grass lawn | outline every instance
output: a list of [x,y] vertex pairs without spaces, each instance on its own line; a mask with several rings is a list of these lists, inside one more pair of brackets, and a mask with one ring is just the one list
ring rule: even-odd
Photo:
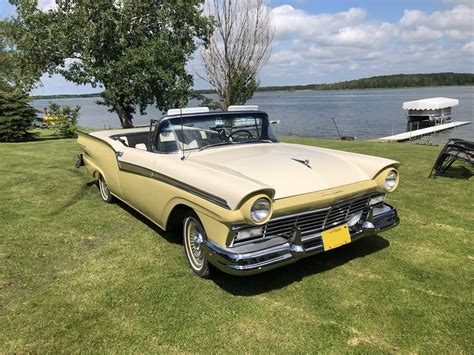
[[149,352],[358,352],[474,352],[473,266],[474,190],[472,171],[457,162],[450,176],[428,180],[427,175],[441,147],[395,144],[329,141],[286,137],[289,141],[381,156],[398,160],[402,163],[400,188],[388,198],[398,209],[401,219],[400,226],[377,236],[364,239],[337,249],[261,275],[243,278],[220,274],[213,280],[202,280],[192,274],[186,263],[180,241],[158,229],[121,203],[109,205],[101,202],[98,190],[85,170],[74,169],[74,156],[80,152],[74,140],[46,140],[30,143],[0,144],[0,352]]

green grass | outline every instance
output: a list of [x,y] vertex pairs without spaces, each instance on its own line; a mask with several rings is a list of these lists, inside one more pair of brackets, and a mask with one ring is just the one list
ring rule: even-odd
[[0,145],[0,352],[131,352],[135,351],[174,352],[398,352],[473,353],[473,219],[474,193],[472,171],[461,164],[456,164],[450,176],[428,180],[426,176],[441,147],[359,142],[326,141],[288,137],[284,140],[392,158],[401,161],[401,181],[398,191],[388,198],[400,211],[401,225],[376,237],[367,238],[337,249],[261,275],[244,278],[218,274],[214,280],[203,280],[193,275],[187,266],[179,240],[162,232],[122,204],[106,204],[101,202],[98,191],[84,168],[78,170],[73,167],[75,154],[80,152],[74,140],[46,140],[38,142]]

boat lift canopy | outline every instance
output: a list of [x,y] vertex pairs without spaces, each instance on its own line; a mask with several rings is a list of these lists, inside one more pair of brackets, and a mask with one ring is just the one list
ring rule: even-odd
[[431,98],[412,101],[404,102],[402,106],[404,110],[437,110],[451,107],[459,105],[459,100],[441,97]]

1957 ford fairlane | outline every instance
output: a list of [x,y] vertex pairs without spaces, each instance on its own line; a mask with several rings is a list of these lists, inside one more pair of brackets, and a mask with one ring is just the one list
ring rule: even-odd
[[272,131],[272,123],[265,112],[249,106],[231,106],[228,111],[210,111],[206,108],[174,109],[158,120],[152,120],[149,127],[100,131],[88,134],[79,132],[78,142],[84,151],[78,158],[77,166],[84,165],[98,180],[101,197],[107,203],[116,198],[122,200],[165,230],[174,229],[182,232],[185,255],[192,270],[201,277],[209,277],[213,266],[227,273],[242,275],[254,274],[294,262],[301,258],[335,248],[367,235],[372,235],[399,224],[399,218],[395,209],[384,201],[386,193],[396,190],[399,179],[399,162],[381,158],[333,150],[279,142]]

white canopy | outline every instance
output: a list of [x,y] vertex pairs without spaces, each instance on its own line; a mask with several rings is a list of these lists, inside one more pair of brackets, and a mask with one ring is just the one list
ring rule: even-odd
[[405,102],[403,104],[403,110],[433,110],[446,108],[455,106],[459,105],[459,100],[441,97],[431,98],[413,101]]

